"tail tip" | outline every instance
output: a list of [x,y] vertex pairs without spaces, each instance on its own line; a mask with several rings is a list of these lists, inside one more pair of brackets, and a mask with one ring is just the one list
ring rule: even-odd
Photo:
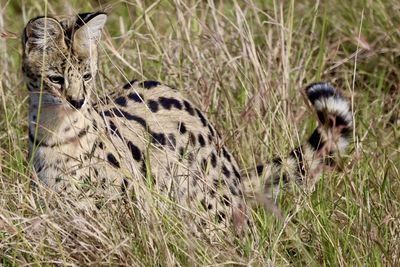
[[347,101],[342,97],[340,93],[336,90],[328,83],[321,82],[319,83],[313,83],[307,86],[305,90],[308,98],[316,110],[319,115],[320,121],[325,121],[323,118],[327,115],[320,112],[322,111],[327,112],[336,116],[337,124],[349,126],[349,128],[352,124],[352,118]]
[[317,83],[313,83],[307,86],[305,90],[307,95],[307,96],[312,104],[314,104],[316,100],[320,99],[321,98],[327,98],[334,97],[336,96],[341,97],[339,93],[329,84],[324,82],[321,82]]

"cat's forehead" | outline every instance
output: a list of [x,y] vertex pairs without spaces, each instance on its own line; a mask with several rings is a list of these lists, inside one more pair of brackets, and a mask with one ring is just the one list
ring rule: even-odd
[[65,31],[71,31],[80,27],[86,23],[88,21],[94,17],[100,14],[106,14],[101,12],[100,12],[97,12],[93,13],[81,13],[73,15],[59,15],[52,17],[57,20]]
[[74,31],[77,28],[78,22],[81,19],[77,16],[79,15],[63,15],[54,17],[59,23],[64,31],[64,37],[66,40],[64,41],[71,41],[71,37]]
[[56,16],[55,18],[60,24],[64,30],[68,30],[74,28],[76,24],[77,16],[69,15],[62,15],[60,16]]

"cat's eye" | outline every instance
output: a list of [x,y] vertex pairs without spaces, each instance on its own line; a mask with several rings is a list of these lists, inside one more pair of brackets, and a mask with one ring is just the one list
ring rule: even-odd
[[85,81],[89,81],[92,77],[93,76],[89,73],[87,73],[83,75],[83,80]]
[[49,76],[49,80],[53,83],[55,84],[62,85],[64,84],[64,77],[62,76]]

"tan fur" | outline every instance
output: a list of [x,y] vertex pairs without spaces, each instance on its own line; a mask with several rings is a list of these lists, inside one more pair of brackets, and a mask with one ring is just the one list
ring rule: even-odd
[[[231,226],[238,233],[243,233],[248,221],[245,197],[251,202],[261,203],[266,208],[280,215],[273,202],[280,187],[280,176],[288,181],[302,182],[304,176],[299,173],[308,171],[316,177],[320,171],[321,158],[332,150],[331,137],[323,136],[326,148],[316,151],[308,144],[303,145],[299,151],[279,162],[266,164],[261,176],[252,172],[243,183],[239,168],[233,156],[226,150],[218,134],[202,112],[198,109],[177,90],[153,81],[133,81],[103,100],[93,100],[90,93],[95,90],[94,78],[97,72],[97,41],[105,21],[105,14],[94,13],[76,17],[59,19],[47,18],[34,19],[29,22],[24,33],[23,69],[30,94],[29,129],[30,146],[29,153],[39,180],[58,193],[71,194],[95,204],[121,198],[123,192],[135,194],[137,203],[144,212],[151,203],[146,196],[149,192],[171,199],[184,209],[193,211],[195,225],[201,229],[204,222],[209,222],[206,227],[208,233]],[[54,34],[48,42],[49,33]],[[168,206],[166,201],[159,206]]]

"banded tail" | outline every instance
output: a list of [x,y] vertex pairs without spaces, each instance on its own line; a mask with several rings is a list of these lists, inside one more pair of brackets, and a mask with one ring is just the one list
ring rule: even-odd
[[344,152],[347,145],[348,145],[352,127],[352,117],[348,104],[336,90],[326,83],[315,83],[308,86],[305,90],[306,94],[314,109],[318,118],[318,126],[304,144],[290,152],[286,159],[276,158],[266,164],[258,165],[256,169],[253,173],[248,175],[249,179],[245,180],[243,185],[244,187],[245,196],[251,204],[262,204],[266,209],[271,211],[278,215],[280,214],[274,203],[280,188],[280,184],[285,185],[292,181],[302,185],[313,186],[318,179],[324,167],[331,164],[334,157]]

